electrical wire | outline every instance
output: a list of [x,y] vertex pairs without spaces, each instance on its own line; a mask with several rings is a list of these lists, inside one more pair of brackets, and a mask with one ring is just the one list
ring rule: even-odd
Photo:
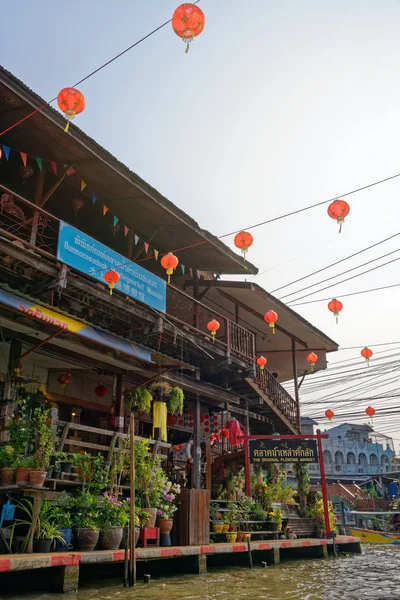
[[[358,295],[362,295],[368,293],[389,289],[400,286],[400,283],[395,284],[360,291],[346,294],[340,294],[340,299],[347,297]],[[297,306],[301,306],[321,302],[329,301],[333,298],[331,297],[321,299],[309,301],[293,304],[291,304],[291,307]]]

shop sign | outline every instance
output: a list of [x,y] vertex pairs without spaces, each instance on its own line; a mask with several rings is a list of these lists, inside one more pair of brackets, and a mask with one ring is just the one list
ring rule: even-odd
[[166,312],[166,281],[155,275],[75,228],[61,221],[60,224],[57,253],[57,260],[103,283],[105,273],[111,269],[116,270],[120,276],[119,282],[115,285],[115,289],[161,312]]
[[318,463],[318,458],[317,445],[316,440],[272,440],[249,440],[249,451],[250,463],[259,464],[284,463]]

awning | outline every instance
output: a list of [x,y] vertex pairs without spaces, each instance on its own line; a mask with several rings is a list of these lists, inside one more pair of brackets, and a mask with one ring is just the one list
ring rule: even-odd
[[151,351],[138,345],[74,319],[22,297],[4,290],[0,289],[0,304],[53,327],[58,328],[66,332],[74,334],[86,340],[109,348],[115,351],[144,362],[152,363]]

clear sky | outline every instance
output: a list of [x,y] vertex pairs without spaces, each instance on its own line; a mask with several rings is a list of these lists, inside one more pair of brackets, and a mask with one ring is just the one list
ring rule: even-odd
[[[301,0],[201,0],[200,5],[206,16],[206,28],[185,56],[184,45],[168,26],[81,86],[88,106],[75,123],[206,228],[218,235],[336,196],[399,171],[400,85],[398,76],[400,53],[400,2],[396,0]],[[178,2],[170,0],[117,0],[70,0],[67,5],[48,0],[5,2],[0,27],[1,63],[44,98],[50,98],[171,17]],[[400,178],[349,198],[351,212],[339,236],[335,222],[327,217],[326,206],[254,230],[255,242],[248,256],[265,273],[253,279],[270,291],[399,231]],[[346,348],[400,340],[399,307],[400,287],[385,291],[342,299],[344,306],[338,326],[324,302],[297,307],[300,313]],[[317,299],[400,282],[400,261],[308,298]],[[286,294],[400,247],[400,237],[322,274],[286,289]],[[400,438],[400,414],[389,420],[376,420],[376,428]],[[359,350],[338,352],[330,362],[359,357]],[[376,381],[378,394],[388,377],[387,373]],[[332,398],[326,406],[341,411]],[[397,398],[389,399],[389,406],[400,406]],[[307,413],[321,414],[321,405]],[[358,404],[361,420],[366,405]]]

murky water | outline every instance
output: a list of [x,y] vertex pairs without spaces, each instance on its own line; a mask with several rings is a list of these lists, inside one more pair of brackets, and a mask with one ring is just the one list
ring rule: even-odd
[[[263,569],[233,568],[222,570],[215,570],[204,576],[193,576],[173,577],[154,580],[148,585],[139,582],[135,589],[125,589],[115,580],[86,584],[78,594],[69,595],[68,599],[81,600],[277,600],[400,600],[400,547],[387,546],[385,547],[364,547],[362,555],[340,556],[336,558],[292,561]],[[23,594],[24,600],[60,600],[61,595],[43,594]],[[16,600],[18,596],[6,596]]]

